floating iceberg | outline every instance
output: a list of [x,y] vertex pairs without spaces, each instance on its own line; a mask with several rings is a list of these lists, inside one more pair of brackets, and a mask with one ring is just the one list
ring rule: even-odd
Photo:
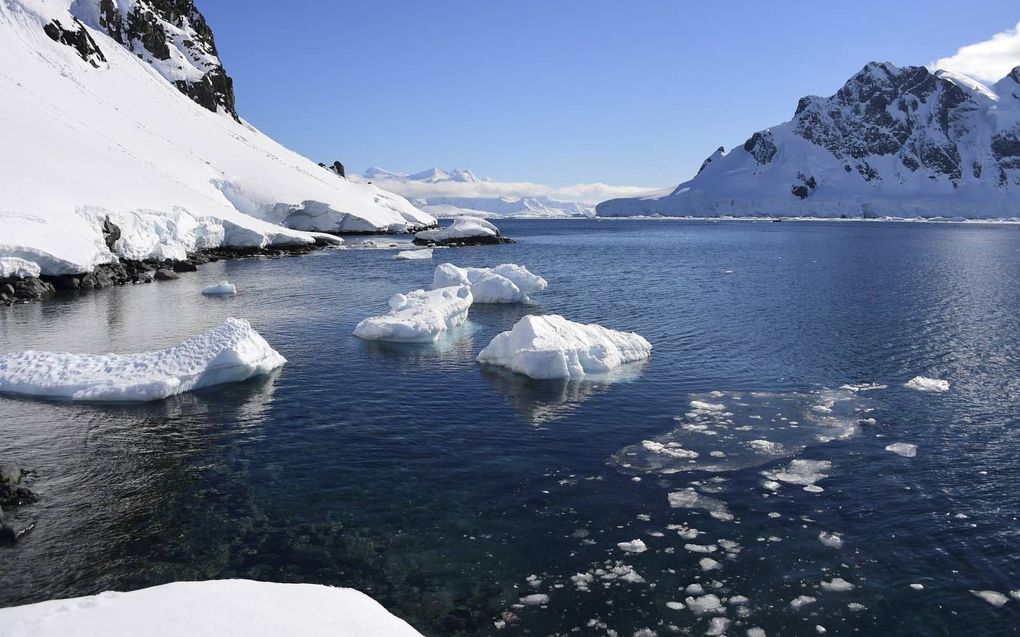
[[913,444],[898,442],[889,445],[885,447],[885,450],[907,458],[912,458],[916,456],[917,452],[917,446]]
[[356,590],[309,584],[288,584],[239,580],[177,582],[126,593],[108,592],[81,598],[49,601],[0,610],[0,632],[11,637],[74,635],[85,637],[113,635],[146,635],[152,637],[184,635],[223,635],[232,634],[256,636],[283,634],[344,637],[373,637],[379,635],[398,637],[420,637],[419,633],[366,595]]
[[37,263],[16,257],[0,257],[0,279],[17,278],[25,278],[38,277],[41,273],[41,268]]
[[202,294],[207,295],[233,295],[237,293],[236,286],[225,280],[217,284],[208,286],[202,289]]
[[652,344],[638,334],[615,331],[593,324],[576,323],[557,315],[524,316],[510,331],[500,333],[477,355],[478,362],[502,366],[535,379],[563,378],[577,380],[589,375],[608,372],[623,364],[649,358]]
[[433,257],[433,249],[428,249],[407,250],[398,252],[393,258],[397,260],[431,260]]
[[407,342],[434,342],[446,331],[464,323],[473,300],[470,288],[463,286],[428,291],[417,290],[407,294],[396,294],[389,301],[390,311],[387,315],[365,318],[355,328],[354,335],[362,339]]
[[947,392],[950,387],[950,383],[945,380],[929,378],[921,376],[917,376],[906,382],[905,387],[915,390],[920,391],[938,393]]
[[417,232],[413,243],[442,245],[453,244],[471,244],[504,243],[510,242],[508,238],[503,237],[497,227],[490,222],[477,217],[463,216],[455,219],[449,227]]
[[268,373],[284,364],[287,360],[276,351],[244,320],[229,318],[224,324],[170,348],[153,352],[123,355],[111,354],[98,355],[28,351],[0,355],[0,392],[85,401],[142,401],[157,400],[209,386],[242,381]]
[[514,264],[502,264],[492,268],[475,268],[471,267],[461,268],[449,263],[438,265],[434,273],[433,287],[437,289],[452,286],[465,285],[470,287],[475,303],[515,303],[527,301],[530,294],[546,289],[549,285],[545,279],[530,272],[526,267]]

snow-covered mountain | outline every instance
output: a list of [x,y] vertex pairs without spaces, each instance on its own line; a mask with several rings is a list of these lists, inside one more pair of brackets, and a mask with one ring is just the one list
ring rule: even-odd
[[1020,66],[991,87],[961,75],[918,67],[899,67],[886,63],[869,63],[833,96],[801,98],[792,121],[753,134],[744,145],[726,152],[721,148],[706,159],[697,175],[665,196],[609,200],[596,206],[600,216],[660,215],[674,216],[762,215],[1020,218]]
[[[219,60],[212,34],[192,0],[5,0],[0,3],[0,120],[4,151],[0,156],[0,256],[20,257],[39,264],[44,274],[78,273],[117,258],[183,258],[186,252],[209,247],[309,243],[316,238],[308,232],[405,231],[436,223],[434,218],[399,196],[372,185],[351,183],[273,141],[237,116],[232,83]],[[106,220],[120,228],[120,238],[108,246],[102,231]]]
[[594,216],[595,212],[593,204],[559,199],[535,192],[548,187],[531,184],[505,184],[489,178],[479,178],[469,170],[454,169],[449,171],[435,168],[411,174],[399,173],[372,166],[360,176],[352,176],[352,180],[376,184],[407,197],[418,207],[436,217],[447,218],[467,215],[485,218],[501,218],[512,217],[533,218]]

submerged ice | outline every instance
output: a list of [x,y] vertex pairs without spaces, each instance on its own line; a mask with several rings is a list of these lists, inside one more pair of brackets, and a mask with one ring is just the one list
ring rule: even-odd
[[[664,435],[627,446],[614,455],[614,462],[627,472],[667,474],[688,471],[724,472],[759,466],[795,456],[808,446],[851,437],[858,431],[868,401],[856,391],[840,389],[804,393],[714,392],[692,396],[684,415],[676,417],[677,427]],[[771,480],[793,483],[798,478],[788,471]],[[795,464],[792,470],[796,472],[804,467]],[[815,482],[802,482],[804,487]]]
[[267,374],[286,362],[247,321],[229,318],[222,325],[167,349],[152,352],[132,354],[81,354],[28,351],[0,355],[0,392],[85,401],[143,401],[156,400],[213,385],[243,381],[255,376]]

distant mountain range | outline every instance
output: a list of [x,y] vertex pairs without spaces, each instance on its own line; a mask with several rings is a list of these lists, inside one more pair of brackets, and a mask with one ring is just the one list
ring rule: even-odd
[[[417,207],[433,216],[446,218],[468,215],[486,218],[511,218],[592,217],[595,213],[594,204],[559,200],[533,191],[549,188],[532,184],[507,184],[488,178],[479,178],[469,170],[432,168],[412,174],[399,173],[372,166],[360,176],[352,176],[351,180],[371,183],[406,197]],[[515,194],[503,194],[511,191]]]
[[727,151],[721,147],[705,160],[696,176],[667,194],[609,200],[596,206],[599,216],[708,216],[783,215],[869,217],[894,216],[917,217],[1020,218],[1020,66],[991,87],[961,74],[870,62],[831,97],[802,97],[790,122],[753,133],[742,146]]

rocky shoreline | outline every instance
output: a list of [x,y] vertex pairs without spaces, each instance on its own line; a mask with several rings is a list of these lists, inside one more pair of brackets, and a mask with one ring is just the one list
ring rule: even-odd
[[98,289],[116,285],[142,284],[177,279],[181,273],[197,271],[198,267],[203,264],[228,259],[293,256],[304,254],[336,245],[325,240],[317,240],[309,244],[269,246],[263,248],[251,247],[222,247],[203,250],[189,255],[186,260],[122,260],[116,263],[100,264],[91,272],[61,275],[43,275],[36,277],[0,279],[0,305],[11,305],[41,300],[62,292]]
[[34,527],[34,523],[15,522],[7,519],[2,507],[15,507],[35,502],[39,499],[36,494],[24,484],[24,479],[30,472],[11,465],[0,465],[0,544],[15,542]]

